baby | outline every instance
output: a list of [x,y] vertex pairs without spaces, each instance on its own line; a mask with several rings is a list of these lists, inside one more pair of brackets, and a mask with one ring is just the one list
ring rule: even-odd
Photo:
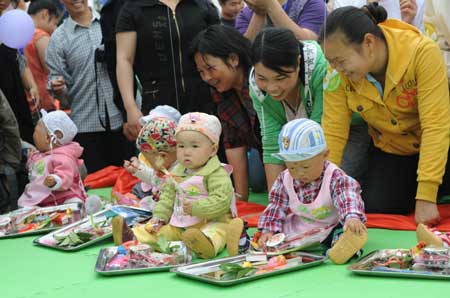
[[156,241],[156,237],[161,235],[170,241],[182,240],[185,244],[201,258],[211,258],[217,255],[226,246],[229,255],[238,255],[239,241],[243,228],[243,221],[238,218],[230,219],[237,214],[230,174],[220,162],[216,154],[218,149],[221,127],[219,120],[214,116],[202,113],[189,113],[182,116],[176,131],[178,165],[173,169],[171,180],[163,186],[160,200],[156,205],[153,211],[153,218],[144,228],[140,227],[134,229],[135,234],[140,242],[151,242]]
[[32,151],[29,156],[27,163],[29,171],[29,178],[30,182],[26,185],[24,193],[19,197],[18,204],[20,207],[57,205],[65,203],[79,202],[83,204],[86,199],[86,195],[79,172],[79,168],[83,163],[80,157],[84,149],[76,142],[72,141],[77,133],[77,127],[65,112],[61,111],[56,111],[48,113],[44,110],[41,110],[42,117],[38,122],[34,130],[33,139],[37,150]]
[[141,180],[133,189],[133,193],[141,199],[139,207],[152,211],[155,204],[159,200],[161,188],[166,179],[166,175],[163,171],[172,170],[176,164],[176,151],[175,130],[181,114],[171,106],[158,106],[149,113],[149,115],[142,118],[143,127],[138,136],[136,142],[137,147],[140,152],[139,159],[134,157],[129,161],[124,162],[125,169],[133,175]]
[[[269,197],[269,204],[259,220],[258,227],[263,232],[259,240],[259,245],[264,247],[267,241],[276,233],[282,232],[289,238],[293,239],[297,236],[309,234],[313,231],[322,231],[319,241],[327,247],[333,246],[329,251],[329,257],[334,263],[341,264],[346,262],[361,249],[367,240],[367,232],[364,224],[365,218],[364,205],[360,195],[360,187],[357,181],[347,175],[335,165],[327,160],[329,152],[327,148],[322,128],[314,121],[307,119],[297,119],[286,123],[279,134],[279,153],[272,155],[284,161],[287,169],[279,175],[271,190]],[[339,235],[342,226],[344,231]],[[333,244],[339,236],[339,240]]]

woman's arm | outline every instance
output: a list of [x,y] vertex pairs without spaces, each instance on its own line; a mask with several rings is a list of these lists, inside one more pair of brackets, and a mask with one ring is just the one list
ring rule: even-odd
[[41,65],[44,70],[45,70],[48,74],[49,70],[47,67],[45,60],[46,52],[50,39],[50,37],[46,36],[42,36],[42,37],[38,39],[35,43],[35,47],[38,53],[38,57]]
[[117,80],[120,91],[127,114],[127,121],[129,125],[130,131],[134,138],[138,136],[141,126],[139,120],[143,116],[136,104],[134,94],[134,75],[133,66],[135,57],[137,40],[137,33],[133,31],[129,32],[120,32],[116,34],[117,60],[116,73],[117,71]]
[[295,35],[297,39],[302,40],[317,40],[318,37],[316,33],[309,29],[300,26],[292,20],[289,17],[283,9],[279,2],[275,0],[260,0],[267,2],[267,9],[268,15],[273,23],[273,24],[277,26],[286,28],[291,30]]

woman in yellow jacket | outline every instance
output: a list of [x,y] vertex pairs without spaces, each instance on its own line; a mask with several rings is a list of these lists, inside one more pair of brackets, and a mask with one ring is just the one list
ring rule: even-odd
[[369,157],[368,171],[362,185],[364,201],[368,213],[390,213],[405,214],[415,210],[415,218],[418,223],[433,224],[439,222],[439,215],[436,205],[437,195],[449,194],[450,180],[448,157],[450,134],[450,105],[446,71],[439,49],[434,42],[420,33],[416,28],[398,20],[386,20],[386,10],[376,4],[369,4],[360,9],[353,7],[343,7],[331,12],[321,34],[321,43],[326,57],[334,69],[330,69],[324,81],[324,109],[322,122],[330,152],[330,160],[339,165],[348,136],[352,112],[358,112],[367,123],[373,144]]

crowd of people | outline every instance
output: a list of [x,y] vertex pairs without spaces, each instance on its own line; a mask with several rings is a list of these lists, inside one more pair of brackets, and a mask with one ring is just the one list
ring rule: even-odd
[[[141,181],[132,189],[142,207],[153,210],[153,220],[133,232],[140,242],[153,242],[159,234],[170,240],[182,240],[202,258],[215,257],[226,245],[229,255],[237,254],[243,221],[236,217],[236,200],[248,201],[250,190],[268,189],[269,203],[259,222],[261,246],[276,233],[297,234],[319,228],[327,232],[318,236],[330,249],[330,258],[337,263],[345,262],[362,247],[367,239],[365,213],[415,214],[416,222],[432,225],[439,222],[438,198],[450,194],[449,144],[450,140],[450,31],[449,4],[444,1],[426,0],[220,0],[217,5],[207,0],[109,0],[95,8],[85,0],[32,0],[26,9],[35,24],[35,34],[25,49],[15,49],[0,43],[0,212],[21,206],[57,204],[88,199],[82,184],[83,176],[111,165],[122,166]],[[15,0],[0,0],[0,16],[25,4]],[[256,164],[265,170],[248,173]]]

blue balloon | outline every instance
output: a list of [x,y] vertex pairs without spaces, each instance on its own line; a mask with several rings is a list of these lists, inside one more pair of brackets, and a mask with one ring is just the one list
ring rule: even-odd
[[25,12],[19,9],[14,9],[16,10],[11,10],[3,14],[0,18],[0,42],[11,48],[19,49],[25,47],[31,40],[34,34],[35,28],[34,23],[31,17]]

